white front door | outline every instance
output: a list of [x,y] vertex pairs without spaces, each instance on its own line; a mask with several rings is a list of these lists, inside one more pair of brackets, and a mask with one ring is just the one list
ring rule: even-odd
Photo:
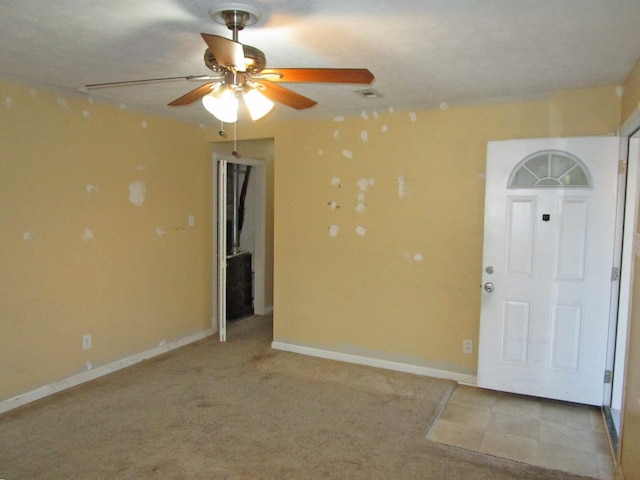
[[616,210],[619,139],[615,137],[581,137],[489,142],[487,156],[482,297],[479,346],[478,385],[485,388],[602,406],[610,310]]

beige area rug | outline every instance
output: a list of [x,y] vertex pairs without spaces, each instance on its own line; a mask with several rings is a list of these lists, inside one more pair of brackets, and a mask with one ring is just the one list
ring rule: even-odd
[[270,350],[271,324],[269,317],[255,317],[230,324],[227,344],[212,337],[0,416],[0,478],[9,480],[134,479],[482,479],[501,480],[576,479],[580,477],[471,452],[426,440],[426,436],[455,385],[451,382],[313,358]]

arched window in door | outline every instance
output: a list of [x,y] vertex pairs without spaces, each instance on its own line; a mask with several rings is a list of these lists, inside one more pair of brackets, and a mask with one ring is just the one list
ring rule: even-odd
[[592,187],[591,176],[586,165],[576,157],[566,152],[555,150],[547,150],[537,152],[524,158],[514,169],[508,180],[508,188],[555,187]]

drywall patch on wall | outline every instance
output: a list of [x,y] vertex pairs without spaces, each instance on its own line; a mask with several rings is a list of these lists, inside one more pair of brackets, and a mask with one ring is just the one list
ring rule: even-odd
[[367,228],[366,228],[362,226],[357,226],[355,230],[357,235],[361,236],[365,236],[367,232]]
[[94,232],[89,228],[85,228],[83,232],[83,237],[82,237],[84,241],[88,241],[93,239],[94,237]]
[[366,143],[368,140],[368,132],[364,130],[361,133],[361,139],[363,143]]
[[13,106],[13,100],[11,96],[6,96],[4,101],[5,105],[6,108],[9,109]]
[[404,178],[404,175],[401,173],[398,177],[398,195],[401,199],[406,197],[407,195],[406,182]]
[[141,180],[137,180],[129,185],[129,199],[132,204],[136,206],[142,206],[144,203],[146,195],[146,186],[145,182]]
[[404,250],[403,255],[403,257],[407,263],[407,264],[411,265],[412,263],[416,262],[418,263],[423,261],[423,254],[419,252],[412,255],[408,250]]
[[373,178],[368,178],[368,179],[363,177],[359,179],[356,183],[358,187],[361,192],[366,192],[375,183]]
[[341,179],[338,177],[333,177],[331,180],[331,185],[335,187],[340,188],[341,186]]
[[331,225],[328,227],[329,231],[329,235],[331,238],[335,238],[338,235],[340,228],[338,225]]
[[353,153],[350,151],[345,149],[343,150],[342,151],[342,155],[347,158],[350,159],[354,158],[353,157]]
[[366,178],[362,177],[355,183],[358,187],[359,191],[357,197],[357,203],[355,211],[358,213],[363,213],[366,209],[367,205],[365,201],[365,192],[375,183],[373,178]]

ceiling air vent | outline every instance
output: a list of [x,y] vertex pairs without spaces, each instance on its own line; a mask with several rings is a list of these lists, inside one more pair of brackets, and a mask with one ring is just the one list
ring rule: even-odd
[[373,89],[369,88],[364,88],[366,89],[361,89],[354,92],[361,96],[368,99],[381,98],[382,96],[381,94]]

